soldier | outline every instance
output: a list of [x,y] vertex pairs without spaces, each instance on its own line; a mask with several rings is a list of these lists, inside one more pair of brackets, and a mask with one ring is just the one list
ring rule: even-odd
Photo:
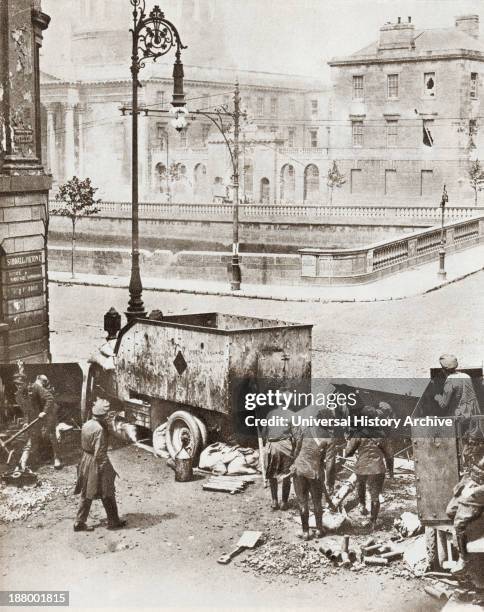
[[[289,470],[293,461],[293,450],[291,438],[291,430],[290,423],[286,426],[267,426],[263,427],[261,433],[265,441],[265,465],[266,477],[269,481],[272,501],[271,506],[272,510],[287,510],[291,484]],[[290,419],[291,412],[278,407],[270,411],[267,415],[267,419],[278,416],[289,421]],[[279,506],[278,493],[278,481],[282,479],[282,494],[281,503]]]
[[447,507],[446,511],[448,516],[453,520],[457,544],[460,556],[459,562],[452,572],[458,574],[464,574],[467,569],[469,559],[469,555],[467,551],[467,526],[481,516],[484,510],[484,457],[479,462],[471,467],[468,473],[465,474],[454,489],[454,495]]
[[92,408],[92,418],[83,425],[81,433],[81,444],[83,453],[78,468],[78,477],[74,493],[82,495],[74,526],[74,531],[92,531],[94,527],[88,527],[86,523],[93,499],[101,499],[107,516],[109,530],[120,529],[126,525],[127,520],[120,520],[115,495],[115,479],[117,475],[110,461],[107,453],[108,447],[108,428],[106,420],[110,405],[106,400],[97,399]]
[[41,445],[47,437],[52,447],[55,469],[62,469],[62,464],[59,457],[56,433],[57,417],[57,406],[48,379],[45,375],[39,375],[29,390],[27,380],[22,366],[14,377],[16,388],[15,398],[23,413],[26,425],[37,418],[42,419],[41,424],[36,424],[29,433],[20,458],[18,469],[24,471],[30,468],[30,457],[34,455],[34,462],[37,463]]
[[33,413],[35,415],[42,416],[41,441],[47,439],[50,443],[52,450],[54,462],[54,468],[58,470],[63,468],[59,455],[59,451],[56,433],[58,411],[58,407],[53,394],[53,390],[46,375],[41,374],[37,377],[32,386],[30,396]]
[[471,378],[469,375],[463,372],[457,372],[458,361],[455,355],[445,354],[440,357],[439,361],[446,378],[442,394],[435,395],[434,398],[444,415],[450,415],[459,417],[463,417],[467,419],[480,413],[478,402]]
[[[325,485],[325,468],[324,464],[325,456],[332,442],[329,431],[321,427],[311,426],[299,426],[292,429],[292,435],[294,443],[294,454],[295,458],[291,470],[293,477],[294,488],[298,502],[302,528],[302,536],[305,541],[310,540],[309,525],[309,494],[312,498],[317,534],[318,539],[325,535],[322,520],[322,499],[323,493],[330,508],[334,509]],[[304,417],[316,413],[316,417],[327,419],[331,418],[332,412],[325,408],[309,407],[303,410]]]
[[[357,477],[358,498],[362,515],[367,515],[368,511],[366,507],[366,491],[368,485],[371,501],[370,521],[369,525],[372,531],[375,529],[380,507],[379,497],[383,490],[386,468],[386,462],[391,456],[387,441],[383,436],[383,432],[379,431],[371,432],[365,428],[355,432],[356,437],[351,438],[348,442],[345,451],[345,457],[351,456],[358,450],[358,455],[355,470]],[[376,410],[367,406],[362,412],[363,416],[373,418],[377,416]],[[371,437],[379,434],[380,437]]]

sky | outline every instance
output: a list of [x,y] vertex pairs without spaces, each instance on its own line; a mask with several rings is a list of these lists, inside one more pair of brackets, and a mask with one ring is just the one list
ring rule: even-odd
[[[329,70],[325,63],[332,57],[350,54],[377,39],[379,28],[388,21],[395,22],[400,15],[404,21],[410,15],[416,28],[430,28],[453,27],[455,16],[473,13],[480,15],[481,33],[484,37],[484,2],[480,0],[218,0],[219,4],[223,4],[223,18],[219,26],[224,29],[227,53],[220,61],[221,65],[229,65],[246,70],[265,70],[274,72],[300,74],[329,81]],[[44,40],[44,55],[50,63],[59,51],[59,41],[66,31],[68,0],[43,0],[43,8],[54,18]],[[184,31],[183,23],[176,23],[182,37],[190,43],[190,32]],[[163,0],[146,0],[148,9],[157,2],[164,9]],[[124,7],[129,4],[129,0],[112,0]],[[166,12],[169,19],[169,3],[174,0],[167,0]],[[191,52],[196,58],[196,50],[192,42]],[[218,40],[214,39],[213,44],[218,45]],[[199,0],[206,3],[213,0]]]

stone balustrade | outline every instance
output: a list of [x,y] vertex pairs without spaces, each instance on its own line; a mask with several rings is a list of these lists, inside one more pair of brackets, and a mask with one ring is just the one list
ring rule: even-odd
[[[301,260],[301,277],[315,284],[324,284],[359,283],[368,281],[438,257],[441,241],[441,227],[437,225],[431,228],[420,230],[399,238],[380,242],[363,248],[347,249],[333,249],[305,248],[299,250]],[[445,251],[449,253],[464,249],[484,241],[484,214],[463,220],[446,222],[444,228]]]
[[[298,221],[320,222],[325,219],[342,220],[346,219],[397,220],[427,223],[432,225],[440,220],[441,212],[439,207],[423,206],[359,206],[304,204],[288,204],[283,203],[276,205],[254,204],[239,204],[239,216],[242,221],[260,220],[277,218]],[[212,220],[231,220],[233,208],[231,203],[216,202],[210,203],[171,203],[145,202],[139,204],[139,214],[141,219]],[[120,218],[129,218],[131,214],[131,202],[121,202],[103,201],[99,206],[101,216]],[[446,220],[451,221],[460,220],[484,213],[484,207],[446,207]],[[51,202],[51,211],[59,205]]]

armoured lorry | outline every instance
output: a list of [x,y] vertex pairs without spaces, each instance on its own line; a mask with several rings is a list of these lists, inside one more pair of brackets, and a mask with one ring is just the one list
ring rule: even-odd
[[[231,441],[236,433],[234,407],[234,398],[244,385],[257,380],[296,380],[311,386],[311,347],[312,325],[300,325],[281,321],[212,312],[166,316],[160,320],[136,319],[119,329],[119,325],[111,329],[107,342],[90,360],[85,397],[85,418],[89,413],[93,401],[100,396],[110,401],[112,409],[123,413],[129,421],[155,432],[159,426],[166,423],[166,444],[171,457],[181,449],[183,442],[187,443],[192,455],[196,457],[208,442],[217,439]],[[120,317],[111,311],[111,320]]]
[[[446,508],[453,495],[453,490],[468,466],[463,452],[467,439],[466,432],[470,426],[474,428],[478,427],[484,433],[484,416],[474,416],[471,423],[451,414],[443,415],[434,397],[438,394],[442,394],[445,381],[445,376],[440,368],[430,369],[430,381],[418,402],[412,415],[417,418],[436,415],[449,417],[452,421],[452,427],[443,429],[438,427],[412,426],[411,430],[416,482],[418,517],[426,530],[428,558],[431,569],[451,569],[457,561],[458,555],[454,542],[454,532],[452,522],[446,514]],[[484,517],[471,525],[468,535],[469,539],[468,550],[474,553],[484,553]],[[470,375],[481,410],[484,405],[483,368],[458,369]],[[484,455],[484,444],[475,443],[475,454]],[[476,568],[481,564],[477,561]]]

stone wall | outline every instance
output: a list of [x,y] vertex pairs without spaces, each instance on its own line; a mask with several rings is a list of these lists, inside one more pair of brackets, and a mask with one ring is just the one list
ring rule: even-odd
[[[328,248],[335,247],[355,247],[408,233],[419,227],[432,226],[434,222],[416,222],[409,220],[393,221],[370,219],[360,222],[350,219],[344,221],[312,223],[287,219],[287,222],[254,221],[245,221],[240,223],[240,242],[244,251],[267,252],[296,253],[299,248],[311,246]],[[231,248],[232,232],[232,223],[228,220],[208,220],[140,219],[140,243],[142,247],[150,249],[168,249],[173,251],[188,250],[211,250],[224,251]],[[107,246],[130,246],[131,224],[130,218],[96,217],[83,218],[78,222],[76,234],[78,241],[84,244],[101,244]],[[71,224],[68,219],[52,215],[50,223],[50,239],[52,244],[64,244],[70,240]]]

